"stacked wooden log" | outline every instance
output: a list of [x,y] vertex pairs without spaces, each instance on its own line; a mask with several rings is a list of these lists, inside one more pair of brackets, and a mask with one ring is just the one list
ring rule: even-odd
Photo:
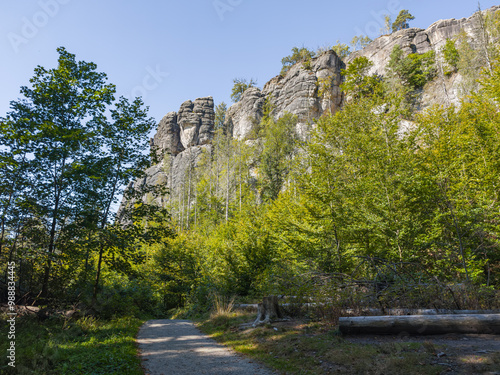
[[404,333],[426,335],[432,334],[463,333],[500,334],[500,314],[468,314],[417,315],[391,316],[373,316],[351,317],[343,317],[339,318],[339,330],[345,334],[399,334]]

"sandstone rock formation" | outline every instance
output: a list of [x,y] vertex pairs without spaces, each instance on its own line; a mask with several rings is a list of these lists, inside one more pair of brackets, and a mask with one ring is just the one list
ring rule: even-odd
[[286,113],[297,115],[299,120],[299,127],[311,122],[327,111],[335,111],[341,106],[342,94],[339,88],[341,81],[341,71],[343,64],[334,51],[328,51],[316,58],[312,58],[310,68],[301,63],[294,65],[285,76],[277,76],[264,85],[263,89],[253,88],[246,90],[239,102],[229,108],[226,118],[226,126],[231,129],[233,136],[241,140],[250,136],[254,125],[259,123],[263,115],[264,102],[268,101],[272,110],[272,115],[276,120]]
[[152,141],[152,146],[156,148],[157,154],[160,159],[167,153],[175,156],[190,147],[208,144],[213,137],[213,132],[215,116],[214,107],[214,102],[212,97],[198,98],[193,103],[190,99],[182,104],[178,113],[172,112],[168,113],[159,123],[157,132]]
[[[395,45],[399,45],[405,53],[425,53],[431,50],[435,52],[439,75],[437,79],[428,86],[422,94],[422,108],[434,104],[440,104],[444,105],[455,104],[459,103],[461,76],[456,74],[449,77],[444,77],[442,71],[443,59],[441,49],[448,39],[452,39],[459,34],[462,30],[466,32],[470,40],[475,43],[479,43],[483,33],[479,19],[476,13],[469,18],[441,20],[434,23],[426,29],[412,28],[400,30],[389,35],[384,35],[376,39],[363,49],[353,53],[345,60],[346,66],[357,57],[364,56],[374,63],[368,74],[376,74],[382,76],[386,75],[386,69],[392,51]],[[495,6],[484,12],[490,12],[499,10],[500,6]]]
[[[193,102],[189,100],[182,104],[178,113],[170,111],[158,124],[157,132],[151,142],[151,146],[157,154],[158,162],[145,171],[145,177],[131,183],[129,187],[138,190],[144,186],[166,185],[171,191],[168,197],[157,198],[161,205],[183,187],[193,168],[198,162],[203,153],[210,154],[211,147],[210,143],[213,137],[215,116],[213,97],[198,98]],[[149,200],[146,195],[143,200]],[[122,207],[126,203],[122,201]]]
[[[474,15],[468,18],[437,21],[426,29],[410,28],[377,38],[365,48],[352,54],[344,62],[332,51],[328,51],[311,60],[309,64],[297,63],[284,76],[278,75],[265,84],[262,90],[255,87],[250,88],[243,93],[241,100],[230,107],[226,115],[226,128],[230,130],[235,138],[242,140],[250,140],[254,134],[252,130],[262,119],[266,102],[271,110],[271,114],[276,120],[287,113],[295,114],[299,120],[297,127],[298,132],[304,134],[308,125],[328,111],[334,112],[341,107],[343,98],[340,88],[341,80],[341,70],[358,56],[365,56],[374,63],[370,73],[384,76],[394,46],[399,44],[406,53],[424,53],[431,50],[435,51],[439,74],[435,80],[427,84],[421,94],[421,108],[434,104],[459,103],[461,78],[460,74],[444,75],[442,67],[443,61],[441,49],[448,38],[452,38],[464,30],[472,42],[479,43],[482,31],[478,16]],[[215,122],[214,101],[211,96],[182,103],[178,113],[170,112],[159,123],[157,132],[150,144],[156,151],[159,163],[146,170],[146,178],[134,182],[134,186],[166,184],[171,190],[170,199],[185,185],[194,166],[198,165],[202,155],[210,155]],[[500,10],[500,5],[489,9],[488,12]],[[412,124],[402,124],[402,133],[406,127]]]

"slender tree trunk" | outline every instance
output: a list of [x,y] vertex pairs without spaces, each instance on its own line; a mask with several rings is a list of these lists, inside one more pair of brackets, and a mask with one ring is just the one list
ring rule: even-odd
[[55,238],[57,222],[57,218],[59,207],[59,194],[56,198],[53,212],[53,216],[51,226],[49,240],[48,250],[47,257],[48,255],[47,263],[45,267],[43,280],[42,284],[41,297],[47,297],[48,293],[48,286],[52,264],[52,255],[55,249]]
[[468,269],[466,262],[465,253],[462,237],[459,225],[456,216],[455,216],[453,207],[452,203],[448,198],[443,186],[441,186],[441,188],[443,192],[445,203],[448,208],[454,224],[459,243],[459,247],[462,260],[462,264],[465,272],[467,282],[469,282],[470,281]]
[[3,246],[5,238],[5,227],[7,210],[11,203],[13,193],[12,190],[9,194],[9,197],[5,207],[4,210],[1,220],[1,225],[0,244],[0,256],[1,256],[3,248]]
[[190,221],[191,201],[191,191],[192,169],[192,165],[191,152],[190,154],[189,164],[188,177],[188,189],[187,206],[187,210],[186,214],[187,218],[187,223],[186,228],[189,232],[190,226]]
[[97,298],[98,291],[100,279],[101,270],[103,257],[104,249],[104,245],[102,242],[100,245],[98,262],[96,276],[94,286],[92,300],[91,305],[95,305]]

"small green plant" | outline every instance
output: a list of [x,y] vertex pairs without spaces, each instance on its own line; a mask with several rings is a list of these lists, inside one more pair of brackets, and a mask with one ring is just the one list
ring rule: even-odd
[[337,40],[336,44],[332,47],[332,49],[337,55],[340,59],[344,59],[349,56],[351,52],[349,46]]
[[400,45],[395,45],[392,51],[388,66],[389,75],[399,80],[404,86],[413,91],[421,88],[436,76],[435,57],[435,51],[429,51],[422,54],[412,53],[406,56]]
[[458,64],[460,60],[460,55],[456,47],[454,40],[450,39],[447,39],[446,43],[441,49],[443,56],[445,64],[446,64],[443,70],[445,75],[450,75],[458,70]]
[[243,94],[248,88],[253,87],[258,83],[252,79],[251,78],[249,83],[246,79],[236,78],[233,81],[234,84],[232,90],[231,97],[232,101],[236,103],[240,101]]
[[292,54],[283,58],[282,61],[282,69],[280,74],[283,76],[289,71],[291,67],[300,62],[308,65],[304,65],[307,70],[307,66],[310,68],[310,62],[313,57],[315,57],[315,52],[303,47],[302,48],[294,47],[292,50]]

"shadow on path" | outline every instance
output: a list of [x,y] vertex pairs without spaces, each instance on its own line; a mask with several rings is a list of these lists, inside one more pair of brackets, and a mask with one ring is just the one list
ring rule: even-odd
[[182,375],[186,374],[193,375],[201,374],[218,375],[230,375],[234,374],[243,375],[270,375],[274,373],[251,361],[240,356],[201,333],[191,322],[184,320],[152,320],[147,322],[141,327],[137,339],[139,345],[143,365],[147,375]]

